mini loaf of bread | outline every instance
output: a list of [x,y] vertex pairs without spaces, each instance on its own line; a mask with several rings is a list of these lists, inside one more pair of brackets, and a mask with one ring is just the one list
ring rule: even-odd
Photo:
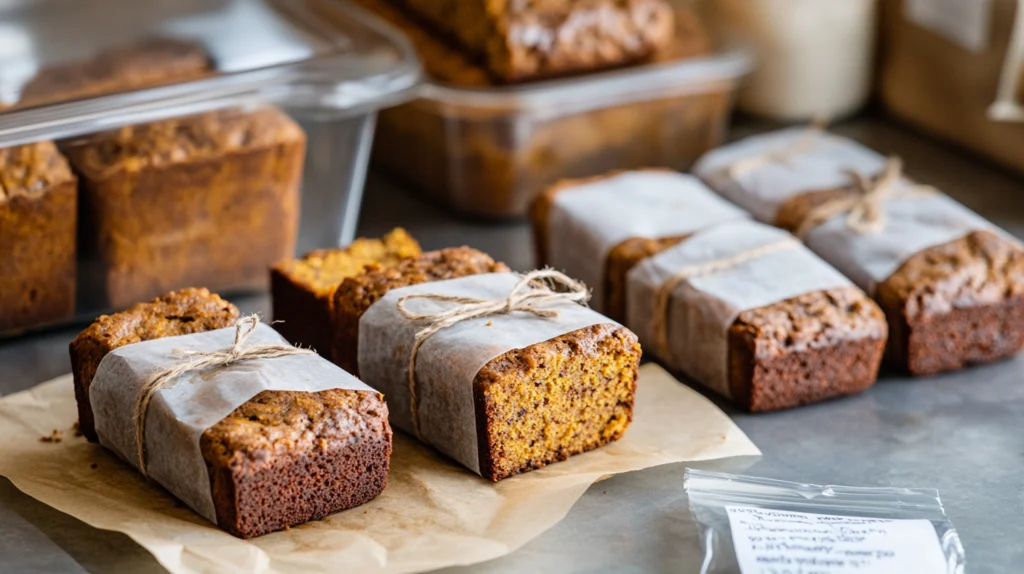
[[[201,433],[198,447],[206,466],[216,523],[228,532],[246,538],[290,527],[362,504],[378,496],[386,484],[391,448],[391,436],[387,407],[379,393],[342,389],[330,389],[313,392],[264,390]],[[204,289],[188,289],[168,294],[115,315],[104,316],[79,335],[70,347],[80,414],[80,427],[90,440],[97,441],[89,395],[91,379],[106,354],[135,343],[176,336],[208,332],[234,325],[239,315],[234,306]],[[313,355],[310,360],[323,361]]]
[[593,70],[631,63],[649,56],[671,42],[674,30],[674,13],[671,6],[663,0],[589,0],[585,2],[543,1],[524,4],[483,0],[392,0],[453,40],[469,54],[482,62],[495,78],[508,82]]
[[[630,291],[626,324],[640,335],[645,348],[662,361],[728,397],[742,410],[761,412],[788,408],[861,392],[875,383],[886,342],[886,319],[876,304],[866,295],[786,233],[751,221],[736,221],[709,228],[640,262],[628,276]],[[657,304],[664,297],[664,307]]]
[[593,306],[615,320],[625,321],[627,273],[642,260],[675,245],[696,231],[722,222],[748,219],[746,213],[720,198],[694,177],[663,169],[630,170],[620,171],[588,178],[564,180],[546,189],[531,205],[530,217],[538,266],[553,266],[587,283],[595,292]]
[[280,110],[268,107],[255,111],[224,110],[196,116],[122,128],[67,147],[66,154],[81,179],[85,237],[91,240],[82,249],[99,264],[86,275],[100,283],[91,287],[105,295],[99,305],[120,308],[166,291],[198,283],[216,290],[265,288],[268,282],[267,269],[279,261],[292,257],[298,228],[301,177],[305,150],[305,136],[299,126]]
[[309,347],[326,356],[330,354],[331,333],[330,329],[331,305],[334,291],[344,279],[362,273],[367,266],[389,267],[421,254],[419,244],[403,229],[397,228],[380,239],[359,238],[345,248],[315,250],[298,259],[293,259],[276,264],[271,271],[271,285],[273,312],[276,329],[294,345]]
[[[853,141],[823,132],[797,128],[749,138],[707,154],[694,170],[718,192],[752,212],[759,219],[799,234],[810,248],[872,294],[885,313],[889,324],[888,362],[914,375],[928,375],[1007,357],[1024,348],[1024,328],[1019,327],[1024,316],[1024,247],[985,220],[936,190],[922,186],[902,176],[899,159],[885,157]],[[845,202],[852,202],[819,222],[819,214]],[[862,212],[866,200],[874,206]]]
[[[403,324],[397,329],[381,323],[366,325],[360,320],[372,313],[379,320],[377,305],[394,305],[395,292],[428,292],[453,288],[466,289],[485,297],[474,285],[506,285],[486,294],[504,297],[516,277],[483,253],[467,248],[431,252],[388,269],[375,269],[344,281],[335,293],[336,353],[339,363],[361,369],[368,361],[375,369],[365,374],[367,381],[388,393],[394,425],[414,433],[487,479],[495,481],[559,461],[619,439],[631,421],[640,351],[636,337],[629,330],[578,305],[560,308],[566,322],[571,314],[584,327],[561,330],[547,319],[525,314],[529,326],[518,325],[518,332],[551,329],[562,334],[549,337],[530,333],[540,341],[509,349],[499,340],[513,316],[497,315],[464,325],[456,349],[449,343],[438,343],[446,354],[459,353],[459,357],[430,356],[429,341],[421,347],[413,368],[418,389],[414,397],[408,384],[410,343],[391,339],[420,328],[419,323],[392,316]],[[463,360],[474,365],[465,381],[427,373]],[[381,336],[389,340],[371,349],[357,349],[363,336]],[[431,336],[442,338],[451,332],[444,329]],[[374,333],[360,332],[361,327]]]
[[76,287],[75,275],[77,206],[76,180],[69,166],[51,141],[0,149],[0,334],[15,332],[31,327],[68,319],[74,315]]

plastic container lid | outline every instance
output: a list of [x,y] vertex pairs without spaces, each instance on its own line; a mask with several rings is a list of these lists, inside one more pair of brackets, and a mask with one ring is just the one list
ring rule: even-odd
[[[0,107],[15,106],[0,113],[0,147],[73,136],[228,107],[268,101],[286,104],[290,113],[313,114],[320,119],[362,114],[409,99],[420,80],[420,67],[414,52],[402,35],[351,5],[337,0],[178,0],[164,3],[129,0],[0,0]],[[32,105],[18,105],[24,87],[41,70],[85,62],[100,54],[155,40],[194,44],[211,58],[216,71],[199,79],[124,92]]]

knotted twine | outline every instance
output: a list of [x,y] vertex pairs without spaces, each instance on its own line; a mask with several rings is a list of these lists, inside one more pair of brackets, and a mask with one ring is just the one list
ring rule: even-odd
[[769,165],[778,164],[789,165],[797,157],[807,153],[821,145],[821,140],[826,131],[827,121],[819,117],[814,119],[807,129],[788,145],[776,148],[769,148],[758,154],[740,158],[728,165],[726,169],[730,179],[735,180],[750,172],[758,170]]
[[149,406],[157,391],[187,373],[209,369],[221,368],[243,361],[267,359],[304,354],[314,354],[313,350],[289,346],[268,344],[245,347],[245,342],[255,331],[259,324],[259,316],[254,314],[237,320],[233,346],[217,351],[174,350],[174,353],[192,357],[189,361],[183,362],[156,373],[140,388],[133,410],[133,417],[137,443],[138,467],[143,476],[147,476],[145,453],[145,423]]
[[[589,299],[589,292],[586,286],[560,272],[550,269],[532,271],[523,275],[504,299],[488,299],[431,293],[418,293],[400,297],[397,302],[397,308],[403,317],[411,321],[424,321],[428,324],[416,333],[408,364],[408,381],[410,400],[410,414],[415,435],[422,440],[417,403],[417,388],[415,374],[416,362],[419,350],[427,339],[441,330],[467,320],[500,315],[507,315],[517,311],[529,313],[542,318],[553,318],[559,315],[558,309],[540,308],[541,305],[564,302],[583,304]],[[408,309],[407,302],[415,299],[423,299],[439,302],[456,303],[454,307],[447,310],[430,313],[417,313]]]
[[902,160],[896,156],[887,159],[882,175],[873,181],[856,171],[847,169],[846,173],[854,180],[856,191],[855,195],[838,198],[824,203],[811,210],[802,220],[795,233],[801,239],[814,229],[837,215],[847,214],[846,225],[852,230],[861,234],[875,233],[884,228],[885,222],[884,205],[885,201],[896,198],[922,196],[937,194],[937,190],[929,186],[911,183],[897,190],[897,184],[901,182],[903,165]]
[[657,291],[651,325],[655,346],[662,358],[666,360],[670,359],[671,353],[668,338],[668,319],[669,305],[673,291],[683,282],[701,276],[713,275],[779,251],[796,248],[802,244],[794,237],[788,237],[778,241],[759,246],[730,256],[682,268],[677,271],[659,286]]

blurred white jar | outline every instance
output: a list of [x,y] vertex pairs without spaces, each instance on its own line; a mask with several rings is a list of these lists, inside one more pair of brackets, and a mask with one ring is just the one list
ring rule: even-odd
[[704,0],[703,7],[707,23],[721,40],[749,47],[758,65],[741,90],[738,102],[739,109],[755,114],[788,121],[806,120],[816,116],[832,119],[850,114],[863,106],[870,94],[873,75],[877,0]]

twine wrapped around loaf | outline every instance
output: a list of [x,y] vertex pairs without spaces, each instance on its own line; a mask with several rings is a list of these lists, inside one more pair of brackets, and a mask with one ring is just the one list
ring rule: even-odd
[[[413,321],[425,321],[428,325],[416,333],[408,364],[408,380],[410,400],[410,412],[414,433],[422,440],[417,403],[417,393],[415,373],[418,353],[424,342],[435,333],[461,322],[484,317],[510,314],[517,311],[528,313],[544,318],[558,317],[558,309],[542,308],[541,305],[567,302],[585,305],[590,295],[586,286],[555,270],[543,269],[524,274],[504,299],[487,299],[426,293],[409,294],[398,299],[397,308],[404,318]],[[433,313],[417,313],[408,309],[407,303],[415,298],[457,304],[450,309]]]
[[212,351],[174,350],[175,353],[190,357],[191,359],[154,374],[139,390],[133,410],[133,419],[137,441],[138,468],[143,475],[147,475],[145,454],[145,423],[149,406],[156,392],[185,374],[197,371],[225,367],[241,361],[268,359],[304,354],[315,354],[312,350],[290,346],[278,345],[257,345],[245,347],[245,342],[255,331],[259,323],[259,316],[254,314],[239,319],[236,325],[234,343],[225,350]]
[[651,328],[654,338],[654,345],[663,359],[668,360],[671,354],[668,338],[668,319],[669,305],[673,291],[683,282],[693,278],[715,274],[779,251],[796,248],[802,244],[794,237],[788,237],[783,239],[726,257],[682,268],[677,271],[659,286],[657,290],[653,314],[651,318]]
[[861,234],[877,233],[885,226],[884,202],[891,199],[938,194],[936,189],[926,185],[910,184],[898,189],[897,184],[902,182],[903,161],[897,157],[889,157],[881,175],[873,181],[856,171],[847,170],[848,175],[854,180],[856,191],[855,195],[838,198],[824,203],[811,210],[802,220],[795,233],[798,238],[804,238],[810,231],[838,215],[847,214],[846,225],[852,230]]
[[789,164],[797,157],[807,153],[821,145],[822,137],[825,133],[828,121],[824,118],[816,117],[804,132],[788,145],[776,148],[769,148],[758,154],[740,158],[727,166],[726,170],[730,179],[736,180],[746,174],[774,164]]

